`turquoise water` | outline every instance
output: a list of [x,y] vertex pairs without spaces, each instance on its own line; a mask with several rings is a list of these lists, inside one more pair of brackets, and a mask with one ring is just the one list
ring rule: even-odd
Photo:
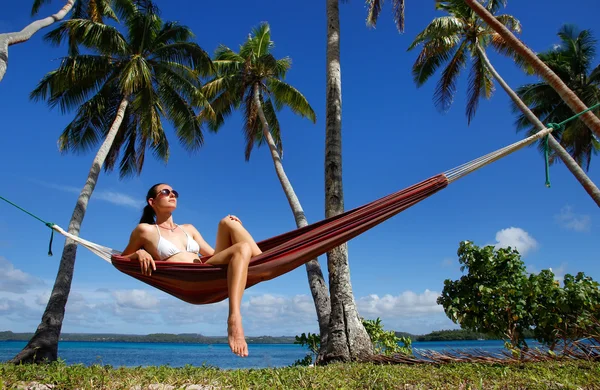
[[[288,366],[301,359],[308,353],[306,347],[292,344],[249,344],[249,356],[245,358],[239,358],[232,354],[227,344],[210,344],[148,343],[93,342],[73,342],[65,341],[59,343],[59,358],[63,360],[68,364],[79,364],[90,365],[94,364],[131,367],[157,365],[168,365],[174,367],[180,367],[186,365],[198,366],[207,365],[227,369],[281,367]],[[503,349],[503,342],[495,340],[476,340],[474,341],[418,342],[412,344],[418,354],[418,349],[425,349],[438,351],[467,349],[472,350],[481,350],[489,352],[498,352]],[[12,358],[25,346],[27,342],[13,341],[0,341],[0,361],[4,362]]]

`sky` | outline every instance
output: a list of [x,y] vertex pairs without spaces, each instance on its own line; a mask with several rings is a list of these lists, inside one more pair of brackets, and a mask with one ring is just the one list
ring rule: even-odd
[[[456,328],[436,302],[446,279],[457,279],[462,275],[456,252],[460,242],[467,239],[478,245],[512,246],[518,248],[530,273],[551,267],[558,279],[581,271],[600,281],[597,245],[599,216],[597,206],[562,164],[551,166],[551,188],[545,188],[544,160],[535,147],[526,148],[451,184],[449,187],[349,242],[349,259],[352,287],[360,316],[371,319],[380,317],[386,329],[422,334],[435,330]],[[452,107],[441,113],[432,102],[438,74],[419,89],[412,80],[411,67],[419,52],[406,50],[414,38],[432,19],[442,15],[428,2],[407,1],[405,33],[396,32],[390,3],[386,2],[376,29],[365,26],[366,8],[362,1],[341,3],[341,60],[343,107],[343,180],[346,209],[356,207],[522,139],[525,134],[516,132],[508,98],[498,86],[491,100],[483,100],[470,126],[465,115],[467,69],[463,70]],[[140,217],[148,187],[165,181],[181,193],[175,223],[193,223],[212,245],[219,219],[229,214],[237,215],[257,241],[295,229],[294,219],[275,174],[267,147],[255,149],[249,162],[245,161],[241,118],[236,113],[217,134],[205,130],[205,143],[197,153],[188,153],[179,146],[170,125],[166,125],[172,153],[167,165],[148,158],[141,176],[120,180],[117,173],[102,173],[82,226],[81,237],[122,251]],[[178,0],[157,1],[165,21],[177,21],[193,29],[198,44],[211,54],[220,43],[236,50],[254,27],[265,20],[270,23],[276,58],[290,56],[293,63],[286,80],[305,95],[317,114],[316,125],[284,109],[279,115],[284,149],[283,164],[310,222],[324,219],[324,171],[326,22],[324,1],[237,1],[204,3]],[[29,94],[46,73],[56,68],[67,49],[52,47],[43,41],[44,29],[27,42],[10,47],[8,72],[0,84],[1,147],[0,194],[44,219],[66,228],[95,153],[59,154],[57,138],[75,114],[52,110],[43,102],[30,101]],[[157,332],[226,335],[227,302],[198,306],[187,304],[124,274],[80,246],[62,332],[149,334]],[[0,204],[0,331],[33,332],[38,326],[55,279],[65,238],[55,235],[52,258],[47,256],[50,231],[43,224],[4,202]],[[246,335],[290,336],[319,330],[304,266],[246,290],[242,310]],[[572,0],[567,7],[561,0],[509,1],[506,11],[523,22],[522,40],[536,52],[551,49],[558,41],[556,33],[563,23],[576,23],[581,29],[597,26],[597,0]],[[1,32],[19,30],[31,21],[29,1],[5,3],[0,20]],[[513,88],[538,79],[523,74],[512,61],[490,52],[490,60]],[[55,12],[63,3],[55,0],[41,9],[40,17]],[[600,169],[595,158],[588,173],[593,181],[600,184]],[[327,279],[326,256],[318,258]]]

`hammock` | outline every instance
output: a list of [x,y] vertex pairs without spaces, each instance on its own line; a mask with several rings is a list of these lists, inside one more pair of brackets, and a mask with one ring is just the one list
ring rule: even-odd
[[[253,258],[249,265],[246,288],[281,275],[290,271],[368,230],[448,186],[452,182],[525,146],[549,134],[553,129],[547,128],[527,138],[402,190],[341,214],[256,243],[264,253]],[[52,228],[72,240],[85,247],[114,266],[118,270],[149,285],[191,304],[206,304],[221,301],[228,297],[227,284],[227,267],[196,263],[179,263],[155,260],[156,268],[151,277],[143,275],[138,261],[125,258],[116,250],[96,244],[71,234],[54,224]]]

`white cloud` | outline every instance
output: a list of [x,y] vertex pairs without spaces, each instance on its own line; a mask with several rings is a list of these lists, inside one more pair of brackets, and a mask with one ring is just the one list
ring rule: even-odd
[[[95,190],[91,199],[95,199],[108,202],[117,205],[137,209],[141,209],[145,205],[143,201],[134,198],[126,194],[112,191]],[[46,187],[69,193],[80,194],[82,188],[45,182],[37,180],[32,180],[35,182]]]
[[22,294],[34,287],[43,283],[42,281],[14,267],[14,265],[5,258],[0,256],[0,291]]
[[27,305],[23,298],[13,299],[6,298],[4,297],[0,297],[0,316],[4,319],[8,319],[17,324],[19,324],[24,320],[39,320],[41,317],[41,311],[33,309]]
[[[159,332],[176,333],[199,333],[212,336],[224,336],[227,330],[228,300],[208,305],[192,305],[158,291],[148,290],[109,290],[90,285],[82,286],[73,285],[65,313],[63,332],[85,332],[132,333],[143,334]],[[246,294],[242,303],[242,314],[246,336],[291,336],[307,332],[318,333],[318,323],[313,301],[311,295]],[[358,314],[367,319],[381,318],[386,330],[406,331],[417,334],[423,334],[432,330],[447,329],[454,325],[446,317],[441,306],[436,303],[438,292],[426,290],[420,293],[406,291],[398,295],[371,295],[356,299]],[[0,293],[0,328],[15,331],[32,331],[38,325],[49,296],[49,289],[36,288],[14,300],[12,293]]]
[[155,297],[145,290],[134,289],[132,290],[121,290],[113,292],[117,307],[121,309],[152,310],[158,309],[159,304],[159,300]]
[[439,293],[426,289],[421,295],[411,291],[406,291],[397,296],[393,296],[389,294],[380,297],[374,294],[358,299],[357,304],[359,312],[366,318],[374,318],[383,316],[406,317],[443,312],[442,306],[436,303]]
[[505,248],[510,247],[519,251],[522,256],[525,256],[529,251],[537,248],[539,243],[527,232],[520,228],[511,227],[509,228],[503,229],[496,233],[496,243],[494,244],[496,248]]
[[94,198],[112,203],[116,205],[124,206],[136,209],[141,209],[144,203],[135,199],[128,195],[111,191],[99,191],[96,193],[94,193]]
[[589,215],[579,214],[574,213],[571,206],[564,206],[560,211],[560,213],[555,215],[555,220],[563,227],[567,229],[576,231],[581,232],[589,231],[591,226],[591,218]]

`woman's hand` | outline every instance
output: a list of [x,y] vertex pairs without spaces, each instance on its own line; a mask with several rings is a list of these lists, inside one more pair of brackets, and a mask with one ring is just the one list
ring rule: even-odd
[[238,223],[242,224],[241,220],[237,217],[232,215],[228,215],[229,219],[235,221],[240,222]]
[[153,258],[148,252],[143,249],[140,249],[136,251],[140,264],[141,270],[143,275],[151,276],[153,269],[155,272],[156,268],[155,263]]

